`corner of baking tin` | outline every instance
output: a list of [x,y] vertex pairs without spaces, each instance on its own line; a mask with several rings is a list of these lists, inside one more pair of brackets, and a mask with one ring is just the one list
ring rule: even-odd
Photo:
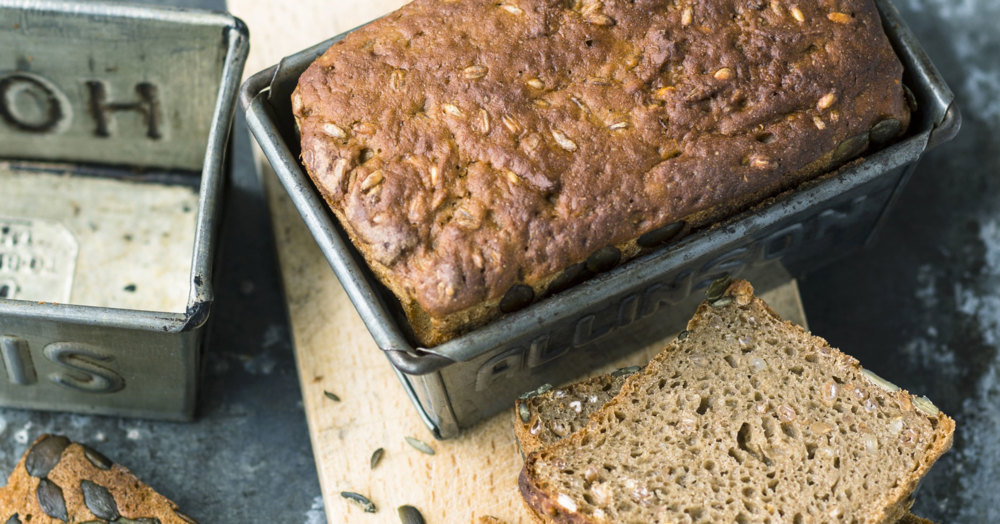
[[181,332],[193,331],[203,326],[209,318],[214,300],[210,298],[203,298],[194,301],[187,306],[184,317],[184,321],[178,331]]
[[930,133],[927,144],[926,149],[931,149],[955,138],[961,129],[962,121],[962,117],[961,112],[956,102],[952,100],[938,122],[936,122]]

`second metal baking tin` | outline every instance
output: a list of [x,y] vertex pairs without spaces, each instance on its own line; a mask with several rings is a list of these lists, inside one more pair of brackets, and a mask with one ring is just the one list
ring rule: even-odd
[[[0,406],[183,420],[193,418],[203,332],[213,301],[212,272],[223,186],[226,149],[238,87],[248,49],[247,29],[240,20],[221,13],[94,2],[0,0],[0,189]],[[180,251],[159,261],[157,248],[183,236]],[[157,299],[168,291],[178,297],[170,307],[160,306]],[[164,279],[157,268],[167,261],[177,279]],[[140,270],[139,276],[127,281],[120,273]],[[148,303],[134,301],[150,288]]]
[[714,228],[699,231],[670,246],[634,260],[571,289],[431,349],[411,344],[400,325],[405,322],[393,297],[370,272],[298,162],[299,147],[289,100],[301,72],[343,34],[289,57],[248,79],[241,88],[241,102],[250,128],[379,347],[384,351],[428,428],[439,438],[449,438],[485,417],[512,406],[513,398],[546,382],[558,384],[682,328],[711,281],[725,273],[750,280],[760,292],[827,263],[868,242],[925,150],[952,138],[961,124],[952,94],[890,2],[877,1],[888,36],[906,68],[904,82],[914,93],[918,107],[906,138],[826,176],[777,197]]

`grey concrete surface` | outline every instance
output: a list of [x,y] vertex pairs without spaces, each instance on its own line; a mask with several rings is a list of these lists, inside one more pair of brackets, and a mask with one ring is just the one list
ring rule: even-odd
[[[1000,3],[993,0],[897,0],[897,5],[957,95],[965,123],[957,139],[927,154],[873,245],[799,280],[812,329],[881,375],[914,392],[927,395],[958,422],[955,445],[922,484],[914,512],[941,523],[1000,522],[1000,234],[1000,23]],[[52,430],[89,443],[130,468],[203,522],[321,522],[325,520],[304,419],[264,201],[252,167],[246,130],[238,122],[233,184],[230,189],[217,284],[217,303],[207,344],[198,420],[192,425],[0,409],[0,472],[8,472],[35,436]],[[220,9],[222,1],[177,0],[174,4]]]

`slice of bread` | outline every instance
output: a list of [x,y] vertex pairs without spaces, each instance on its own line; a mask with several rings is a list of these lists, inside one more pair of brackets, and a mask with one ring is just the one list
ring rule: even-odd
[[[550,522],[895,522],[905,516],[916,483],[951,444],[954,422],[923,398],[916,398],[861,368],[856,360],[830,347],[826,342],[781,319],[753,294],[748,283],[739,281],[730,285],[723,295],[700,307],[683,337],[669,345],[647,368],[627,379],[620,394],[594,413],[587,427],[528,456],[518,483],[528,506]],[[543,401],[535,397],[530,419],[545,426]],[[525,449],[538,444],[535,440],[521,437]],[[594,378],[581,392],[602,381]],[[552,419],[567,424],[564,413]],[[515,412],[515,428],[523,418]]]
[[106,522],[150,524],[194,524],[195,520],[179,511],[177,505],[142,482],[130,471],[89,447],[69,441],[65,436],[42,435],[32,445],[10,475],[6,485],[0,488],[0,522],[11,524],[101,523]]

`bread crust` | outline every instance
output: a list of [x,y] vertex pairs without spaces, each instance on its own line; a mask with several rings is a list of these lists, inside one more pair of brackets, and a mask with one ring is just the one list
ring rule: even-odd
[[[12,472],[6,485],[0,488],[0,522],[16,522],[36,524],[53,524],[65,522],[103,522],[90,508],[102,508],[105,513],[112,507],[114,513],[129,519],[156,519],[163,524],[193,524],[194,520],[180,512],[177,505],[142,482],[128,469],[112,462],[92,449],[59,436],[42,435],[38,437]],[[112,499],[110,503],[88,506],[83,484],[89,483],[88,488]],[[39,504],[42,497],[39,493],[43,483],[56,488],[49,488],[50,495],[47,499],[57,501],[47,510]],[[59,501],[65,514],[53,516],[49,511],[60,510]],[[46,447],[45,453],[31,453],[41,445]],[[44,454],[48,460],[38,460]]]
[[377,277],[398,297],[418,341],[436,345],[557,289],[640,254],[642,235],[679,223],[682,231],[707,225],[836,166],[866,149],[872,127],[890,120],[888,138],[901,134],[910,120],[901,85],[902,67],[891,48],[872,0],[840,0],[835,10],[810,1],[791,11],[779,2],[728,0],[485,1],[418,0],[350,34],[330,48],[304,72],[291,99],[301,133],[302,163],[332,210]]

